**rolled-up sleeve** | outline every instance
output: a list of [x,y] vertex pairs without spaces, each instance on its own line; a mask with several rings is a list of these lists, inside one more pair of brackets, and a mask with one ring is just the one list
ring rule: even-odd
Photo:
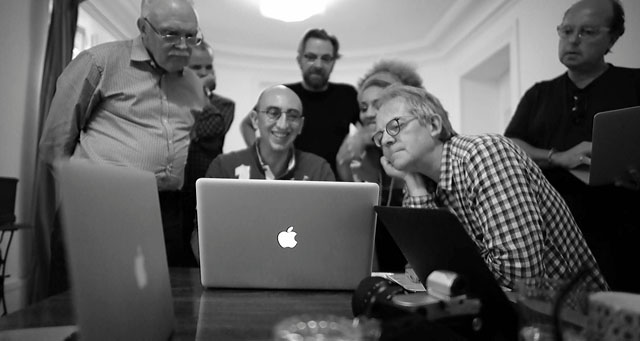
[[83,52],[68,65],[58,79],[55,92],[43,128],[39,146],[39,156],[49,165],[62,158],[68,158],[72,155],[77,144],[81,130],[85,127],[95,106],[100,102],[97,87],[101,78],[101,71],[91,54]]

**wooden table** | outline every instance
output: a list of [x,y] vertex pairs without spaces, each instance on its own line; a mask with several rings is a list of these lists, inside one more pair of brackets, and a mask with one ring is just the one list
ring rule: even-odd
[[[176,325],[173,340],[189,340],[200,339],[223,340],[272,340],[272,327],[286,317],[304,313],[330,314],[351,317],[351,292],[345,291],[240,290],[230,289],[205,290],[201,287],[199,269],[171,268],[170,274],[176,319]],[[0,318],[0,330],[22,328],[69,325],[74,323],[74,316],[70,293],[66,292],[47,299],[21,310]]]

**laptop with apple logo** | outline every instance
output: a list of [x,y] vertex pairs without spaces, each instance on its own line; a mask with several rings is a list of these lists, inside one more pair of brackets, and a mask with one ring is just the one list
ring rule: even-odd
[[371,274],[375,228],[375,213],[373,208],[378,202],[378,184],[314,181],[260,180],[224,179],[201,178],[196,183],[196,190],[201,279],[203,287],[228,288],[306,289],[354,290],[360,281]]
[[166,340],[170,338],[174,324],[174,314],[156,181],[152,173],[129,168],[74,161],[56,168],[60,186],[61,204],[60,210],[79,339],[84,340]]

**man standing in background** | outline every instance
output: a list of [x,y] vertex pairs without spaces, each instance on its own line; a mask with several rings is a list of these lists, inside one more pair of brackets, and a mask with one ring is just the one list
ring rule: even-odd
[[571,174],[571,169],[590,165],[593,118],[596,113],[640,105],[640,70],[615,66],[605,61],[605,57],[625,31],[625,19],[623,7],[618,0],[583,0],[575,3],[566,11],[558,28],[558,56],[561,63],[567,68],[567,72],[553,79],[537,83],[524,94],[508,127],[504,134],[526,151],[531,158],[542,168],[545,176],[561,195],[569,207],[600,266],[605,277],[613,290],[640,292],[640,277],[633,270],[640,255],[637,245],[640,240],[640,190],[613,185],[599,186],[589,186]]
[[[297,61],[302,73],[303,81],[285,85],[295,92],[301,100],[305,116],[305,123],[302,132],[295,141],[296,148],[323,157],[331,166],[334,173],[336,172],[336,156],[339,148],[349,131],[349,125],[358,121],[359,117],[359,108],[357,100],[357,93],[354,87],[350,85],[329,82],[329,78],[336,61],[340,56],[339,51],[339,43],[336,37],[324,30],[315,28],[307,31],[301,40],[298,49]],[[256,132],[249,115],[243,119],[240,127],[242,136],[248,146],[252,145],[256,138]]]

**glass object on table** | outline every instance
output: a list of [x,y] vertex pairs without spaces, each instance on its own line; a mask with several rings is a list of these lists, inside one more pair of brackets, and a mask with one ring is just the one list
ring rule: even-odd
[[371,341],[378,340],[380,336],[380,328],[378,320],[357,318],[349,318],[333,315],[309,315],[304,314],[290,317],[279,322],[273,329],[273,339],[278,341],[291,340],[309,341],[316,340],[322,340],[347,341],[356,340]]
[[[536,277],[519,280],[516,285],[518,315],[519,313],[519,340],[526,341],[556,340],[553,313],[553,309],[559,294],[568,285],[569,281],[542,277]],[[587,305],[588,292],[581,284],[570,290],[567,296],[562,299],[560,310],[561,322],[559,326],[562,337],[564,341],[584,340],[582,333]]]

